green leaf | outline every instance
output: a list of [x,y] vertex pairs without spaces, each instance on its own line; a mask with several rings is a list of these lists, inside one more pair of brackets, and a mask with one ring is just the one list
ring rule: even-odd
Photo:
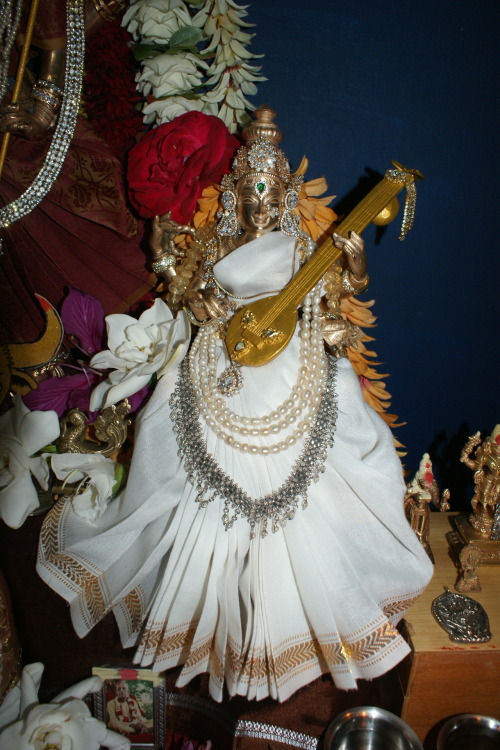
[[195,47],[203,38],[202,30],[197,27],[191,26],[186,26],[179,29],[170,37],[169,44],[170,49],[177,48]]
[[153,43],[147,44],[143,44],[139,43],[132,46],[135,59],[138,61],[141,61],[149,57],[153,57],[158,55],[168,50],[168,45],[161,45]]
[[[174,97],[181,97],[187,99],[195,100],[199,98],[198,94],[196,93],[197,89],[198,91],[203,87],[196,87],[196,89],[184,90],[179,90],[172,94],[170,94],[160,97],[158,97],[158,101],[164,101]],[[151,386],[151,380],[149,384]]]
[[176,47],[166,50],[166,54],[173,55],[182,55],[188,52],[200,58],[197,47],[182,47]]
[[123,464],[117,463],[115,465],[115,483],[112,488],[112,494],[113,496],[121,489],[124,484],[127,474],[126,468]]
[[36,455],[40,455],[44,453],[58,453],[57,445],[53,444],[49,444],[38,451]]

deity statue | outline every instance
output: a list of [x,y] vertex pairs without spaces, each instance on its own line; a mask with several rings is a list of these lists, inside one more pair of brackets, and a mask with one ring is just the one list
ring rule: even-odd
[[[63,95],[68,83],[66,76],[74,78],[82,75],[83,61],[77,44],[66,44],[69,7],[74,14],[79,3],[68,4],[62,0],[40,0],[34,21],[27,66],[22,70],[23,47],[29,25],[30,3],[2,3],[2,19],[7,28],[4,48],[0,64],[0,210],[17,205],[50,161],[48,154],[54,149],[58,171],[47,198],[20,219],[5,221],[0,232],[3,251],[0,255],[0,337],[2,343],[34,340],[40,335],[43,323],[35,295],[41,295],[55,307],[61,303],[69,288],[74,287],[99,299],[108,314],[126,309],[150,289],[156,279],[146,270],[146,257],[141,246],[145,226],[128,208],[123,173],[124,154],[118,155],[98,133],[98,120],[75,112],[76,126],[73,131],[67,126],[61,135],[57,127],[67,115],[72,99]],[[117,11],[121,12],[126,4],[121,0],[86,0],[81,45],[103,33]],[[123,61],[130,52],[126,40],[123,44]],[[19,81],[18,101],[11,101]],[[9,88],[17,68],[14,92]],[[77,95],[73,106],[78,110],[81,98]],[[23,9],[16,27],[17,9]],[[62,147],[71,138],[67,153]],[[115,32],[120,39],[119,25]]]
[[404,503],[406,516],[411,526],[427,553],[432,562],[434,562],[433,556],[429,541],[430,525],[430,504],[443,513],[450,509],[449,501],[450,495],[448,488],[440,495],[439,489],[432,470],[432,464],[429,454],[425,453],[422,458],[417,472],[412,480],[408,483]]
[[[45,519],[40,541],[38,570],[43,579],[68,601],[75,630],[82,637],[110,610],[116,616],[124,648],[136,645],[135,662],[158,671],[182,667],[176,683],[180,688],[202,673],[209,673],[209,691],[218,702],[225,694],[284,701],[297,690],[328,672],[339,689],[355,689],[358,679],[373,679],[395,666],[410,650],[395,626],[431,578],[433,567],[405,517],[403,473],[390,428],[364,400],[359,381],[344,351],[358,335],[339,316],[339,298],[365,290],[368,280],[363,242],[358,235],[332,237],[343,253],[343,265],[312,284],[300,303],[297,323],[287,345],[273,358],[257,367],[239,363],[226,346],[227,327],[244,304],[278,293],[314,258],[315,245],[300,229],[295,216],[300,178],[292,173],[282,149],[273,111],[258,109],[228,174],[222,179],[222,206],[215,225],[201,230],[177,225],[167,216],[154,219],[152,238],[155,271],[168,279],[168,304],[187,307],[197,332],[186,357],[163,375],[137,422],[132,462],[125,493],[112,502],[94,527],[84,523],[67,503],[58,503]],[[280,328],[268,323],[261,336],[279,339]],[[179,250],[175,240],[178,233],[191,236],[187,250]],[[256,337],[248,321],[247,340]]]
[[479,432],[469,438],[462,451],[460,460],[469,468],[474,471],[474,479],[475,491],[471,502],[473,511],[469,518],[470,525],[485,538],[490,538],[498,505],[500,501],[500,425],[496,425],[491,435],[486,437],[481,444],[481,437]]
[[[289,164],[281,151],[272,170],[267,164],[282,137],[280,132],[272,120],[274,111],[261,106],[255,113],[255,121],[243,133],[248,146],[239,151],[239,161],[232,173],[223,177],[222,211],[217,225],[194,233],[190,226],[179,225],[172,221],[169,214],[155,218],[150,244],[153,258],[153,270],[166,279],[170,293],[167,300],[175,308],[181,300],[192,310],[191,320],[196,325],[204,325],[214,319],[236,309],[237,304],[231,301],[210,270],[214,264],[237,248],[278,228],[288,237],[294,237],[299,266],[303,264],[314,250],[316,244],[298,227],[298,216],[292,213],[298,202],[298,193],[302,180],[301,176],[291,174]],[[363,241],[353,231],[349,240],[339,235],[335,235],[336,245],[344,251],[347,263],[341,276],[332,268],[325,279],[327,292],[322,302],[322,316],[321,325],[324,341],[331,349],[345,353],[346,348],[363,335],[360,328],[341,318],[339,302],[342,297],[363,292],[368,288],[369,280]],[[178,265],[175,236],[190,233],[195,240],[187,251],[185,261]],[[258,157],[253,156],[247,149],[251,144]]]
[[481,591],[481,586],[480,581],[476,571],[481,562],[481,550],[471,544],[464,545],[459,554],[460,571],[455,585],[455,589],[460,592],[471,591]]

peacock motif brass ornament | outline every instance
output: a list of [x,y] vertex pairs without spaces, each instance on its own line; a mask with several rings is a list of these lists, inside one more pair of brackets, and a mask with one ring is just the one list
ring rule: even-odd
[[78,408],[71,409],[61,420],[61,433],[56,444],[58,451],[62,453],[68,453],[99,454],[105,456],[112,456],[121,448],[127,438],[128,430],[131,420],[127,418],[131,408],[129,403],[127,399],[116,405],[109,406],[102,411],[93,423],[89,425],[88,417]]

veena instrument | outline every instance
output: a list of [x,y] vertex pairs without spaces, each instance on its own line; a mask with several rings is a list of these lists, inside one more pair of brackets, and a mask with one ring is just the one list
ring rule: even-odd
[[[299,305],[329,268],[342,254],[329,237],[279,293],[253,302],[237,310],[228,324],[225,339],[230,358],[239,364],[249,366],[260,366],[275,358],[287,345],[292,337],[296,326]],[[387,171],[383,178],[339,225],[335,231],[347,239],[351,231],[360,234],[369,223],[387,224],[395,217],[398,207],[396,196],[405,187],[410,191],[416,180],[423,177],[419,171],[407,169],[397,162],[393,161],[395,169]]]

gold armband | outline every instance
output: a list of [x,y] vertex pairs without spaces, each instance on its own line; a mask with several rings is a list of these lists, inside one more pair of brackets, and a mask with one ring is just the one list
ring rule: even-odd
[[111,22],[115,20],[127,5],[126,0],[92,0],[96,11],[105,21]]
[[151,263],[151,267],[154,273],[159,274],[176,265],[177,259],[173,254],[167,254],[156,260]]
[[369,285],[369,277],[366,273],[364,279],[359,282],[354,282],[359,284],[357,286],[353,285],[351,277],[350,269],[346,268],[342,274],[342,286],[345,292],[349,294],[356,295],[366,291]]
[[63,91],[55,84],[49,80],[39,79],[34,85],[32,91],[32,97],[48,105],[54,112],[59,109],[63,96]]

